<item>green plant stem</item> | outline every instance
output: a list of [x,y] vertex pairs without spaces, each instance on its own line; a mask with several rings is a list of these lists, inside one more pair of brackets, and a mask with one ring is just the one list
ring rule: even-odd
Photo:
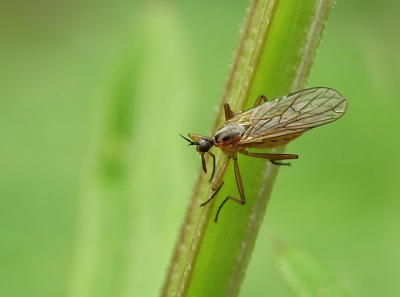
[[[161,295],[166,296],[237,296],[252,252],[259,228],[262,222],[274,181],[279,168],[259,159],[239,157],[239,163],[247,199],[247,203],[243,207],[228,201],[221,212],[217,225],[213,219],[222,200],[228,195],[238,196],[233,172],[228,169],[224,177],[225,184],[216,197],[200,211],[199,204],[207,199],[211,194],[208,178],[201,170],[199,175],[175,249]],[[299,1],[277,0],[254,0],[250,5],[237,51],[222,99],[223,102],[228,102],[237,111],[250,108],[259,94],[265,94],[269,98],[275,98],[304,87],[332,4],[332,0],[303,0]],[[214,125],[214,132],[223,124],[222,103]],[[226,158],[220,152],[215,151],[217,159],[217,173]],[[283,152],[284,146],[273,151],[277,153]]]

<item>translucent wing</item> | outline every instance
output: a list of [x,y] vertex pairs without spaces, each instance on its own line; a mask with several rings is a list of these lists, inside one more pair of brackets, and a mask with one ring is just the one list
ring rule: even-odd
[[230,119],[228,122],[236,122],[248,127],[246,132],[242,137],[240,143],[243,144],[254,142],[262,142],[265,140],[292,134],[300,134],[312,128],[329,123],[338,119],[344,114],[347,108],[347,100],[340,95],[337,91],[327,88],[310,88],[281,97],[248,110]]

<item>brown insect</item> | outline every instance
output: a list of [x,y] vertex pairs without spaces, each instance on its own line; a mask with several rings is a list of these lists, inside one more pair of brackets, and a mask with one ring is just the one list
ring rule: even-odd
[[205,202],[200,205],[205,205],[213,199],[223,184],[222,179],[232,158],[234,162],[234,171],[240,199],[228,195],[218,208],[214,222],[217,222],[218,216],[222,207],[229,199],[243,206],[246,202],[245,194],[237,160],[238,153],[252,157],[266,159],[276,165],[290,165],[286,163],[280,163],[279,160],[297,159],[299,155],[291,154],[276,154],[248,152],[247,148],[268,149],[287,144],[308,130],[337,120],[344,114],[347,108],[347,100],[335,90],[323,87],[307,89],[292,93],[270,101],[263,95],[258,96],[253,108],[235,115],[228,104],[224,104],[226,123],[215,133],[214,137],[210,137],[189,133],[190,139],[180,135],[192,145],[196,145],[196,149],[201,157],[203,171],[207,173],[207,169],[204,154],[209,154],[213,159],[213,170],[211,175],[210,182],[213,178],[215,170],[215,155],[209,151],[214,146],[219,148],[228,156],[212,185],[213,195]]

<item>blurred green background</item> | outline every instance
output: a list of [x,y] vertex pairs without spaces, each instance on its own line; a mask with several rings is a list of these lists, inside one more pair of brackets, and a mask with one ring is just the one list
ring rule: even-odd
[[[0,1],[0,131],[1,143],[0,166],[0,296],[95,296],[78,287],[86,278],[84,265],[90,262],[91,243],[83,245],[85,218],[97,212],[85,198],[88,176],[95,174],[96,162],[110,103],[123,90],[134,95],[130,152],[132,191],[125,216],[130,218],[126,228],[129,239],[122,249],[130,264],[122,263],[123,272],[115,277],[119,285],[112,290],[100,292],[97,296],[154,296],[158,294],[200,163],[199,158],[177,134],[197,133],[208,135],[225,81],[229,63],[237,43],[239,25],[244,17],[248,1],[155,1],[6,1]],[[276,257],[271,244],[271,232],[289,245],[312,255],[332,271],[344,286],[359,296],[396,296],[400,294],[400,156],[399,125],[400,43],[400,1],[338,1],[333,9],[307,86],[326,86],[336,89],[349,99],[348,113],[338,122],[313,130],[289,145],[286,151],[301,156],[290,167],[281,169],[240,296],[293,296],[276,268]],[[79,252],[83,247],[88,249],[87,254]]]

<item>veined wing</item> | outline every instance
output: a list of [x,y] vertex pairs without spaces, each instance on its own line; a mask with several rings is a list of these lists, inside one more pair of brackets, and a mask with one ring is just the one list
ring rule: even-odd
[[253,142],[261,142],[266,139],[304,132],[312,128],[329,123],[338,119],[344,114],[347,108],[347,100],[340,95],[337,91],[327,88],[322,87],[307,89],[293,93],[287,95],[265,103],[239,114],[228,122],[236,122],[246,125],[246,123],[250,125],[240,142],[243,144]]

